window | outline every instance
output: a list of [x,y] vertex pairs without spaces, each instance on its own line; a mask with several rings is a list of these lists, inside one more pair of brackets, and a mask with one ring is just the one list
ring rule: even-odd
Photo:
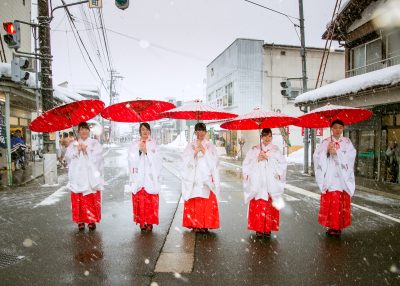
[[376,40],[366,45],[366,62],[367,70],[366,72],[374,71],[382,68],[382,41],[380,40]]
[[400,31],[396,31],[392,33],[390,33],[387,37],[387,51],[388,65],[390,66],[400,64]]
[[351,65],[350,76],[362,74],[380,69],[385,67],[382,60],[382,39],[378,39],[362,45],[356,47],[351,50]]
[[226,101],[226,105],[224,103],[224,106],[231,106],[233,105],[233,84],[232,82],[225,86],[225,96],[224,96]]
[[355,75],[365,73],[365,71],[361,71],[360,67],[361,68],[365,66],[365,46],[363,45],[353,49],[351,54],[352,56],[352,65],[351,69],[353,70],[355,74],[352,75]]

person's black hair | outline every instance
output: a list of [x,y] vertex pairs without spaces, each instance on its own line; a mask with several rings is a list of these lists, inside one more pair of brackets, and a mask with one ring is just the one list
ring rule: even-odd
[[78,126],[78,131],[82,128],[90,130],[90,128],[87,122],[80,122]]
[[63,138],[67,138],[68,137],[68,133],[67,132],[63,132]]
[[343,126],[344,128],[344,124],[343,121],[342,121],[338,119],[336,120],[334,120],[331,124],[330,126],[331,128],[334,124],[338,124]]
[[21,130],[17,129],[16,131],[15,129],[15,133],[22,133]]
[[198,122],[195,126],[195,131],[205,131],[205,132],[207,131],[206,126],[204,123],[200,122]]
[[271,134],[272,136],[272,130],[269,128],[263,128],[261,132],[261,137]]
[[139,129],[139,133],[141,136],[141,127],[144,126],[147,130],[151,132],[150,124],[146,122],[142,122],[144,123],[140,123]]
[[68,135],[70,136],[74,136],[74,132],[73,131],[69,131]]

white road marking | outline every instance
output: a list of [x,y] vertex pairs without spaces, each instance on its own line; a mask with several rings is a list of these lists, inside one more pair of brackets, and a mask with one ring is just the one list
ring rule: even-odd
[[242,166],[240,165],[235,164],[223,161],[220,161],[220,164],[225,165],[230,167],[239,168],[237,169],[242,169]]
[[287,194],[283,194],[282,196],[285,201],[300,201],[300,199],[294,197]]
[[[307,196],[317,200],[320,200],[320,194],[314,193],[295,186],[288,184],[287,183],[284,187],[290,191]],[[390,216],[374,210],[357,204],[351,203],[351,205],[355,207],[371,213],[387,219],[391,220],[395,222],[400,223],[400,219],[397,219]]]
[[35,208],[39,206],[45,206],[52,205],[60,201],[61,197],[65,195],[65,194],[69,192],[67,187],[65,185],[57,190],[52,194],[36,205],[32,208]]

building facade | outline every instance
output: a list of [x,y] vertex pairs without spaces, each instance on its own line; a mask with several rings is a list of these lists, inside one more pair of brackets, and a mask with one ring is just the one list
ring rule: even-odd
[[[294,116],[301,115],[300,111],[294,104],[294,98],[302,92],[301,80],[302,70],[300,50],[299,46],[267,44],[260,40],[242,39],[237,39],[207,66],[207,90],[206,101],[215,107],[241,115],[260,105],[264,109]],[[240,156],[245,154],[250,147],[258,142],[258,131],[226,131],[219,128],[217,123],[209,126],[215,130],[217,144],[226,147],[226,153],[231,156]],[[344,77],[343,67],[345,62],[343,50],[334,50],[330,52],[323,84],[333,82]],[[302,129],[295,127],[288,127],[289,142],[284,141],[279,129],[274,130],[274,143],[284,149],[286,153],[299,148],[303,146]],[[314,89],[323,52],[322,48],[307,48],[307,66],[308,88]],[[280,82],[290,80],[291,86],[291,97],[282,96]],[[283,147],[288,147],[287,142],[291,145],[291,149]],[[239,145],[240,141],[245,142],[244,145]]]
[[380,19],[389,19],[391,11],[390,6],[391,1],[352,0],[347,2],[336,18],[329,26],[323,37],[331,37],[345,45],[345,68],[346,78],[340,81],[299,96],[296,101],[296,106],[308,106],[313,109],[328,103],[356,107],[369,108],[375,115],[370,119],[362,123],[347,126],[346,135],[350,137],[357,150],[356,175],[361,178],[368,178],[383,182],[398,184],[400,179],[399,165],[400,161],[400,25],[382,25]]

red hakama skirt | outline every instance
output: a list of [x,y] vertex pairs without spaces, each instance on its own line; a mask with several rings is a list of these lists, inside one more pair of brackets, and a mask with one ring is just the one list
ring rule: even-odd
[[257,199],[252,199],[249,204],[248,219],[248,229],[251,230],[264,233],[264,232],[279,231],[279,210],[272,206],[272,199],[270,195],[268,201],[261,199],[255,200]]
[[141,188],[136,194],[132,194],[133,217],[133,221],[138,224],[142,225],[149,224],[154,224],[158,225],[159,223],[158,213],[159,209],[159,194],[150,194],[146,192],[144,188]]
[[220,223],[219,218],[218,204],[216,196],[211,190],[209,198],[193,198],[188,200],[184,202],[183,226],[189,228],[201,228],[214,229],[219,228]]
[[321,195],[319,216],[318,219],[319,224],[323,226],[337,230],[341,230],[345,228],[351,224],[351,197],[347,192],[343,191],[335,191],[331,192],[327,192]]
[[77,193],[71,192],[72,219],[75,223],[96,223],[100,222],[101,218],[101,192],[97,191],[96,193],[92,193],[87,195],[83,195],[82,193]]

